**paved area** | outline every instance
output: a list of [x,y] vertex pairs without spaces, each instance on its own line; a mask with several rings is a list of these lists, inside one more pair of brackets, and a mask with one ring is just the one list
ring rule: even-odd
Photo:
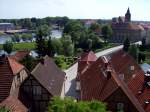
[[[76,88],[76,84],[75,79],[77,75],[77,71],[78,65],[76,62],[75,64],[70,67],[70,68],[65,71],[67,78],[65,84],[65,96],[73,96],[71,97],[77,98],[78,94],[75,89]],[[121,46],[123,45],[119,46],[107,49],[103,51],[96,53],[97,58],[98,57],[109,54],[116,51],[121,49],[123,46]]]

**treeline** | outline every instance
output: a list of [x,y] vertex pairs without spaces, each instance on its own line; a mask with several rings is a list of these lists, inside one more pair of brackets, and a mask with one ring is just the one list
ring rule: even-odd
[[43,24],[50,26],[48,25],[56,24],[60,27],[64,27],[65,25],[69,20],[69,18],[67,17],[51,17],[41,18],[37,18],[33,17],[33,18],[16,19],[0,19],[0,23],[7,23],[5,22],[9,23],[13,23],[15,25],[16,29],[23,28],[32,29],[30,30],[36,29],[36,27],[43,25],[45,25]]

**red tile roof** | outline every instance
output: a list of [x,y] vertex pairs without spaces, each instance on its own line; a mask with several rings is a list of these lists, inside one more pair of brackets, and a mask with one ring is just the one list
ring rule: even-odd
[[22,68],[23,70],[23,66],[14,60],[10,59],[7,57],[0,57],[0,102],[7,98],[9,96],[11,87],[12,86],[12,82],[15,74],[16,75]]
[[146,112],[150,112],[150,104],[147,104],[146,106],[145,101],[150,100],[150,88],[145,88],[145,89],[140,95],[139,92],[141,90],[144,83],[144,72],[141,70],[133,79],[129,81],[128,86],[132,92],[138,100],[142,106],[145,110]]
[[[107,64],[108,65],[107,67],[111,68],[111,78],[108,80],[106,76],[108,75],[106,73],[105,75],[106,65],[103,58],[101,57],[94,62],[80,77],[81,89],[81,96],[80,96],[82,100],[90,100],[95,99],[99,100],[104,101],[110,96],[117,90],[120,88],[125,94],[133,104],[139,112],[144,112],[144,110],[141,106],[141,102],[139,102],[135,95],[131,92],[139,89],[135,88],[137,89],[133,89],[137,86],[137,87],[139,86],[135,84],[139,81],[140,83],[142,79],[141,76],[136,80],[138,81],[133,84],[131,84],[132,86],[128,88],[127,83],[136,78],[134,78],[134,77],[138,76],[141,72],[139,71],[142,71],[138,64],[134,61],[132,57],[131,57],[126,53],[125,53],[122,51],[118,51],[117,53],[113,54]],[[127,81],[121,80],[118,74],[119,73],[123,73],[126,75],[131,75],[130,77],[127,77]],[[134,65],[135,66],[135,70],[133,70],[130,74],[130,72],[127,74],[126,70],[129,71],[129,69],[125,69],[130,67],[130,65]],[[145,94],[148,95],[149,100],[150,99],[148,93]],[[133,74],[135,74],[134,76],[133,78],[132,75]],[[147,108],[149,108],[148,106]]]
[[11,96],[7,97],[4,101],[0,103],[0,107],[4,107],[8,109],[12,112],[27,112],[28,110],[19,100],[19,99],[12,97],[14,96]]
[[[118,51],[110,56],[111,57],[110,62],[115,71],[118,75],[120,74],[124,74],[124,81],[127,82],[138,73],[141,69],[139,65],[137,63],[133,58],[134,57],[132,57],[127,53],[122,50]],[[134,68],[134,70],[131,70],[132,65]]]
[[78,70],[77,79],[79,79],[80,75],[94,62],[98,59],[97,58],[95,54],[93,53],[95,52],[89,51],[91,52],[86,52],[82,53],[78,61]]
[[12,83],[13,79],[13,74],[11,69],[9,65],[8,58],[1,58],[0,56],[0,59],[2,63],[0,65],[0,102],[7,98],[9,96]]
[[14,55],[10,56],[12,58],[18,61],[21,61],[25,56],[29,55],[30,51],[22,50],[24,51],[17,51]]
[[24,67],[23,65],[19,63],[15,60],[11,58],[8,57],[8,60],[13,73],[13,75],[15,75],[21,71]]

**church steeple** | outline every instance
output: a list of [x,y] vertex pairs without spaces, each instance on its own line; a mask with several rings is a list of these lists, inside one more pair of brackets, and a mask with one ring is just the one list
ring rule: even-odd
[[131,22],[131,15],[129,7],[128,8],[128,9],[125,15],[125,22]]

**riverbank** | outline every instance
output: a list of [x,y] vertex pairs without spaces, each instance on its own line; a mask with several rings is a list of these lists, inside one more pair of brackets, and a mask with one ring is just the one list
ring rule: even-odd
[[[13,46],[13,51],[18,50],[35,50],[35,42],[26,42],[24,43],[14,43]],[[0,44],[0,50],[3,50],[3,46],[4,45]]]

